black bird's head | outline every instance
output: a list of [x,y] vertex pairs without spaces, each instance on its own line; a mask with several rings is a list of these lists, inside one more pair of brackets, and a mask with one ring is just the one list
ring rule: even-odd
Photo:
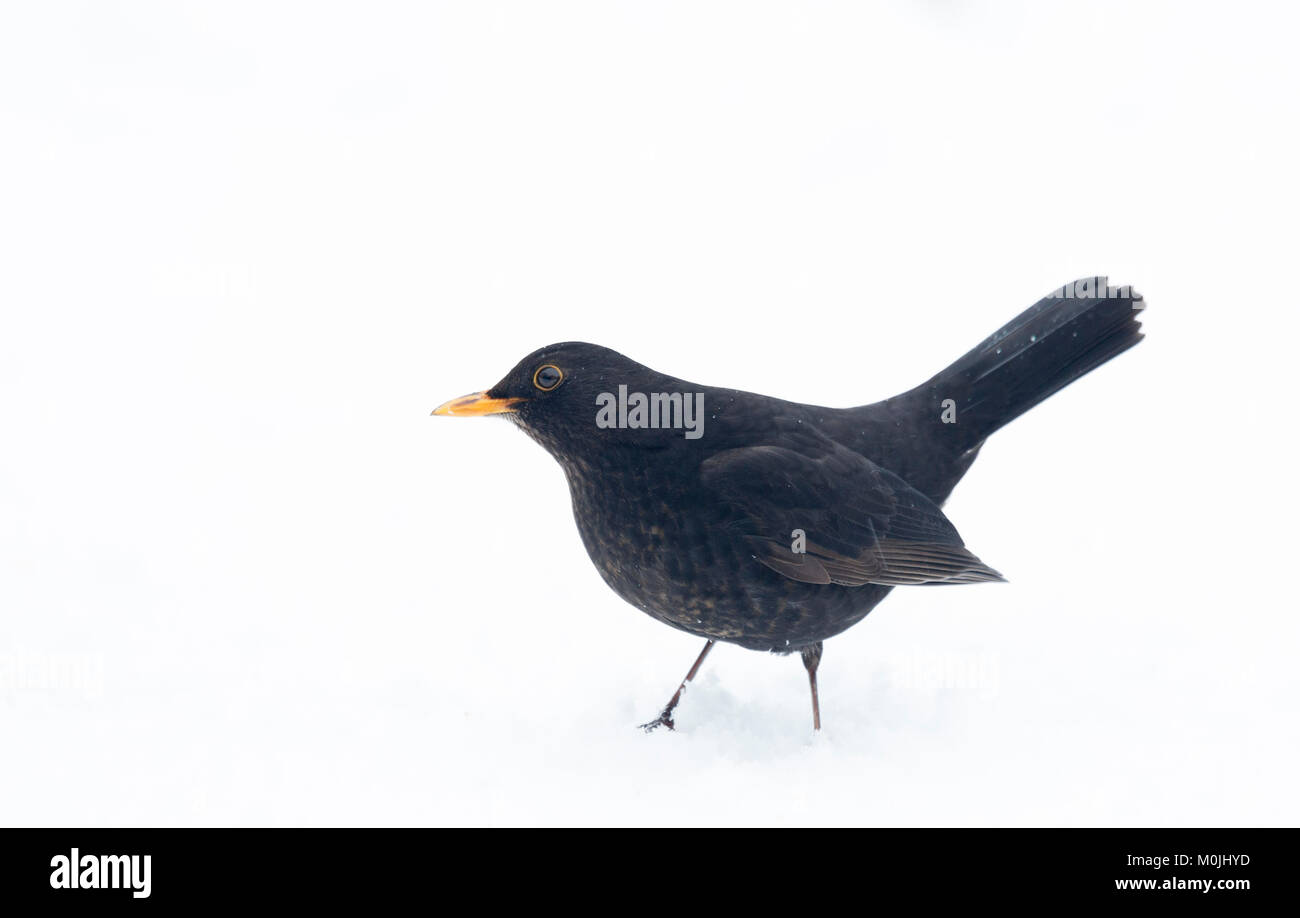
[[583,342],[566,342],[543,347],[524,358],[493,388],[448,401],[433,411],[433,415],[456,416],[502,415],[510,419],[561,461],[626,441],[626,432],[600,428],[596,422],[601,395],[618,392],[619,386],[627,386],[629,391],[653,391],[675,381],[607,348]]

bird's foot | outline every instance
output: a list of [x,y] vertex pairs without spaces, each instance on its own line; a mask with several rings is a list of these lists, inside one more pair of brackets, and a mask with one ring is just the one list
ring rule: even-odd
[[640,725],[640,729],[648,733],[652,732],[662,725],[670,731],[675,731],[675,723],[671,715],[670,710],[665,710],[654,720],[644,724]]

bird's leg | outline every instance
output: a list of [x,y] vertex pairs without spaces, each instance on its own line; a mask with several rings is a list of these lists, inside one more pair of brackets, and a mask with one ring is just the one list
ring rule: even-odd
[[693,680],[704,660],[714,645],[714,640],[708,640],[683,681],[657,719],[640,726],[649,733],[661,725],[672,731],[675,726],[672,713],[679,702],[686,685]]
[[820,731],[820,718],[818,692],[816,674],[823,651],[823,643],[820,642],[804,647],[801,652],[803,663],[808,673],[812,702],[814,731]]

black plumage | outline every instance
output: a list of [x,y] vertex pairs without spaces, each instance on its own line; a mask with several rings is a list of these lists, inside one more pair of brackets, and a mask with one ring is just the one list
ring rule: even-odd
[[[882,402],[844,410],[801,404],[732,389],[697,385],[651,369],[601,346],[576,342],[552,345],[527,356],[494,388],[444,404],[434,414],[504,414],[551,453],[565,470],[580,536],[599,573],[620,597],[664,623],[708,640],[688,682],[716,640],[756,650],[801,653],[813,687],[814,725],[819,726],[815,675],[824,641],[859,622],[897,585],[960,584],[1003,579],[969,550],[940,508],[991,433],[1068,384],[1140,341],[1141,296],[1127,288],[1108,288],[1104,279],[1088,279],[1043,299],[923,385]],[[671,725],[681,688],[657,720],[646,726]]]

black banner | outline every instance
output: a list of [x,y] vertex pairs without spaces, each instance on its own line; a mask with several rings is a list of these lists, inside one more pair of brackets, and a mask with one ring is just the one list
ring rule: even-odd
[[820,895],[840,889],[870,900],[874,889],[883,900],[1108,904],[1129,901],[1141,904],[1211,902],[1229,909],[1250,902],[1287,900],[1292,889],[1289,830],[824,830],[705,832],[679,839],[668,831],[571,832],[552,840],[535,831],[316,829],[38,829],[0,832],[0,884],[6,904],[151,907],[150,903],[217,905],[363,902],[371,906],[397,906],[446,886],[488,891],[499,900],[521,895],[580,896],[611,885],[628,891],[716,886],[718,894],[806,887]]

